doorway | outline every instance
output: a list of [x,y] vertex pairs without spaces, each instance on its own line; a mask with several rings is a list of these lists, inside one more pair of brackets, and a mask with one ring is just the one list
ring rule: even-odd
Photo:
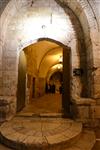
[[[61,111],[68,116],[70,113],[70,72],[71,68],[70,55],[70,49],[62,44],[54,41],[52,40],[49,41],[45,39],[43,39],[43,40],[29,46],[24,49],[24,53],[26,57],[26,61],[23,62],[26,64],[23,64],[22,57],[20,53],[19,65],[18,80],[17,100],[17,111],[21,111],[25,106],[26,90],[27,87],[26,82],[26,74],[29,74],[32,82],[32,90],[31,88],[32,94],[31,92],[32,103],[35,105],[33,106],[37,105],[42,109],[44,105],[39,106],[38,104],[40,98],[41,104],[44,104],[43,96],[45,95],[45,87],[47,79],[48,73],[50,77],[50,73],[52,74],[54,66],[60,65],[59,64],[58,56],[60,57],[62,52],[63,59],[63,63],[62,61],[63,67],[62,72],[59,73],[61,78],[60,79],[63,87],[62,88],[62,92],[60,93],[61,103],[60,101],[61,108],[60,112]],[[48,106],[42,113],[44,113],[48,112],[49,108],[48,109],[49,106],[54,104],[52,101]],[[55,103],[55,107],[53,110],[56,108],[56,104]],[[28,69],[29,64],[31,64],[29,68]],[[55,69],[56,71],[54,72],[57,72],[57,68]],[[58,92],[58,88],[56,92],[57,94]],[[35,101],[38,101],[36,105]],[[25,84],[20,84],[23,82]],[[23,96],[21,96],[22,94],[23,92]],[[46,99],[50,99],[48,98],[46,97]],[[38,114],[38,110],[37,108],[37,112]],[[52,95],[53,97],[55,96],[53,95]],[[30,57],[33,56],[32,58]],[[54,113],[56,112],[51,112]],[[40,57],[40,61],[39,59]]]
[[17,112],[21,111],[25,106],[25,102],[26,92],[26,57],[24,51],[21,51],[19,57],[18,72],[18,77],[17,92]]
[[50,81],[53,82],[55,85],[55,93],[59,93],[62,94],[62,91],[60,90],[62,86],[63,78],[63,68],[60,68],[59,66],[58,71],[54,72],[51,76],[49,80],[50,83]]

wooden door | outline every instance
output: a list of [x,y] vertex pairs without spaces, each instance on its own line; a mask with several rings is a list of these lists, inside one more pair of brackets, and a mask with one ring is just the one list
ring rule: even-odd
[[71,71],[70,67],[71,69],[70,56],[70,49],[66,48],[64,48],[63,51],[63,84],[62,99],[62,104],[64,115],[68,117],[70,116],[70,69]]
[[25,105],[25,99],[26,93],[25,95],[26,91],[26,58],[23,50],[22,52],[21,50],[19,58],[18,71],[18,79],[17,94],[17,111],[20,111]]

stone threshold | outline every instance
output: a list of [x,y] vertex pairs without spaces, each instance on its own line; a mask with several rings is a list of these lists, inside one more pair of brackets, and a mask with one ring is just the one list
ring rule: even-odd
[[36,113],[38,114],[34,113],[19,113],[21,114],[16,114],[15,118],[16,117],[32,117],[35,118],[33,117],[40,118],[62,118],[63,114],[64,113]]

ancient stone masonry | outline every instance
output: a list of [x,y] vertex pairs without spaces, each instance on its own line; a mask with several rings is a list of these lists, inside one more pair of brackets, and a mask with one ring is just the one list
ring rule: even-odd
[[[3,96],[14,97],[13,105],[14,105],[13,111],[16,112],[17,91],[18,75],[18,68],[20,51],[26,47],[37,42],[41,38],[46,38],[54,40],[59,42],[71,48],[71,64],[72,68],[71,72],[72,92],[72,96],[80,97],[82,96],[87,97],[91,97],[96,100],[99,105],[100,103],[100,81],[99,83],[100,77],[100,45],[99,36],[100,34],[99,29],[99,25],[98,6],[100,3],[95,0],[94,1],[84,0],[78,1],[80,0],[33,0],[35,1],[27,0],[0,0],[0,12],[1,16],[0,21],[0,32],[1,30],[0,39],[0,95]],[[73,76],[73,68],[83,68],[83,76]],[[37,67],[35,66],[38,70],[39,63],[42,59],[41,57],[47,52],[45,49],[40,57],[41,51],[38,55]],[[31,71],[37,71],[35,69]]]

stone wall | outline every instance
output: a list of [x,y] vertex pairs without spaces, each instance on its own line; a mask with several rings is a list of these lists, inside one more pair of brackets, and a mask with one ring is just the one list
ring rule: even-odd
[[37,60],[36,51],[37,50],[33,49],[33,45],[31,45],[27,47],[24,49],[26,55],[27,63],[27,74],[28,74],[34,77],[37,77],[37,71],[38,73],[37,64]]
[[4,10],[6,6],[10,0],[1,0],[0,3],[0,16]]
[[[16,103],[17,81],[18,77],[18,67],[19,51],[29,45],[33,43],[38,39],[42,37],[50,38],[60,42],[71,47],[72,53],[72,67],[79,67],[82,65],[84,68],[87,67],[86,72],[87,72],[88,82],[85,82],[86,74],[84,79],[77,78],[73,79],[73,84],[79,85],[79,87],[85,83],[85,87],[88,86],[89,93],[88,95],[93,97],[97,100],[99,104],[100,98],[100,85],[99,81],[100,71],[100,53],[99,46],[100,48],[99,33],[99,25],[98,21],[96,8],[94,6],[93,2],[89,3],[83,0],[81,1],[73,0],[75,1],[57,0],[57,3],[53,0],[49,1],[49,0],[46,1],[46,4],[44,0],[41,1],[37,0],[32,5],[31,0],[27,1],[26,0],[22,1],[18,0],[15,4],[15,1],[11,0],[2,14],[0,19],[1,19],[0,29],[1,33],[0,42],[0,95],[5,96],[14,97],[14,110]],[[51,23],[56,24],[55,30],[52,32],[50,32],[48,22]],[[64,12],[63,7],[66,11],[68,6],[74,13],[74,18],[72,23],[71,17],[73,18],[72,14],[68,11]],[[77,92],[73,87],[73,94],[80,96],[80,90],[77,85]],[[42,24],[38,23],[40,17],[45,15],[46,14],[49,16],[43,20],[42,18]],[[32,20],[32,16],[37,16],[33,19],[39,18],[36,25],[36,21]],[[36,26],[30,30],[31,26],[30,21]],[[2,2],[2,12],[6,3]],[[80,24],[75,27],[76,22]],[[36,31],[37,23],[39,27]],[[28,34],[25,32],[27,28]],[[47,24],[44,23],[46,19]],[[60,4],[62,7],[61,7],[57,4]],[[65,24],[61,24],[62,21]],[[7,2],[9,1],[4,1]],[[27,27],[28,25],[28,30]]]

